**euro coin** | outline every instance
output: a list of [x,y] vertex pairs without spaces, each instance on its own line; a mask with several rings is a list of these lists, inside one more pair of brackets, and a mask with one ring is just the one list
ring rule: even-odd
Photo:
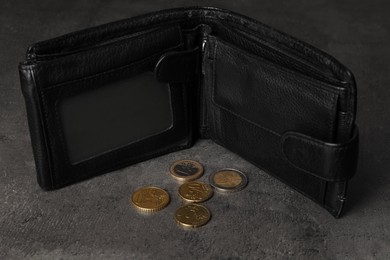
[[177,209],[175,213],[175,219],[177,223],[183,227],[190,228],[194,228],[199,227],[204,225],[209,221],[211,217],[211,213],[210,212],[205,206],[198,204],[188,204]]
[[242,190],[247,184],[247,179],[246,175],[242,172],[235,169],[223,169],[221,170],[216,172],[211,175],[210,175],[209,179],[210,183],[217,191],[224,192],[236,192]]
[[212,188],[209,184],[203,182],[191,181],[193,182],[189,182],[182,184],[179,188],[179,194],[182,199],[187,202],[197,203],[198,202],[202,202],[207,200],[212,197],[213,193],[213,189]]
[[168,192],[160,188],[151,186],[149,187],[143,187],[137,190],[132,194],[131,198],[131,202],[134,207],[139,211],[149,213],[158,211],[164,208],[169,204],[170,198]]
[[195,180],[203,175],[204,169],[202,165],[199,162],[191,160],[179,160],[171,165],[170,168],[170,172],[171,176],[177,180],[182,182]]

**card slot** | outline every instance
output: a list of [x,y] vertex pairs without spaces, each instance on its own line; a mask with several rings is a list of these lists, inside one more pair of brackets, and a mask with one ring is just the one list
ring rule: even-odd
[[79,46],[71,48],[56,52],[41,53],[36,53],[33,55],[34,59],[33,60],[37,62],[47,61],[53,59],[55,59],[71,55],[82,52],[90,51],[97,48],[102,47],[109,45],[119,44],[127,42],[129,40],[136,40],[137,38],[148,37],[149,33],[154,33],[161,29],[159,27],[155,27],[147,30],[142,31],[133,33],[128,35],[122,35],[117,37],[113,37],[108,39],[104,39],[91,45],[85,46]]
[[160,55],[168,51],[178,50],[182,48],[183,42],[181,32],[179,26],[175,26],[159,30],[151,34],[121,41],[119,43],[111,44],[97,48],[45,61],[36,62],[36,76],[38,85],[42,88],[68,81],[101,73],[127,65],[130,63],[139,61],[155,55]]
[[269,42],[262,39],[254,34],[249,34],[235,26],[231,25],[227,26],[222,24],[218,24],[219,29],[216,35],[223,38],[227,41],[248,51],[258,56],[261,56],[269,61],[283,66],[287,69],[293,70],[304,75],[342,87],[345,87],[345,82],[337,77],[329,68],[312,60],[306,59],[290,50],[277,45],[275,42]]
[[[111,69],[90,75],[86,75],[79,78],[68,80],[42,88],[42,92],[51,91],[57,88],[61,88],[65,86],[80,82],[92,80],[98,77],[100,80],[111,79],[118,79],[125,74],[131,75],[134,74],[146,72],[146,71],[153,72],[155,66],[157,62],[160,58],[163,53],[171,51],[171,49],[167,49],[166,51],[152,55],[143,59],[126,64],[122,66]],[[88,88],[94,87],[85,83],[84,85],[79,85]],[[39,75],[36,80],[40,81]],[[172,48],[174,51],[177,47]]]
[[164,22],[154,23],[142,23],[133,22],[130,26],[126,24],[126,20],[119,22],[117,22],[115,27],[111,27],[108,31],[104,25],[71,33],[55,38],[48,40],[35,43],[28,48],[27,56],[27,60],[31,61],[35,60],[36,54],[42,55],[60,53],[68,51],[75,51],[87,48],[91,46],[98,46],[100,43],[114,41],[123,37],[127,39],[127,35],[135,35],[151,32],[157,29],[176,27],[180,24],[180,26],[192,25],[198,25],[193,20],[189,20],[187,18],[173,18]]

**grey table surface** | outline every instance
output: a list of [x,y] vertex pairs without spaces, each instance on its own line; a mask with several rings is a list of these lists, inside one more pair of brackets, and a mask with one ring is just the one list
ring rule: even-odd
[[[117,1],[74,0],[62,1],[37,0],[29,1],[1,1],[0,16],[0,250],[0,258],[55,259],[59,258],[82,259],[86,258],[97,259],[271,259],[279,258],[330,259],[390,259],[390,112],[388,105],[390,94],[390,33],[389,1],[327,1],[323,0],[273,1],[246,0],[236,1]],[[37,185],[23,97],[20,90],[17,65],[24,57],[26,47],[31,43],[88,27],[160,9],[191,5],[208,5],[226,8],[252,17],[310,43],[335,56],[354,72],[358,85],[358,111],[357,122],[360,127],[361,141],[360,158],[357,175],[351,180],[346,213],[343,218],[337,220],[312,202],[229,151],[207,140],[200,141],[191,149],[174,153],[141,163],[53,192],[43,192]],[[246,189],[234,195],[224,196],[217,194],[204,204],[212,210],[212,220],[205,227],[188,231],[179,228],[173,220],[173,212],[181,204],[176,194],[178,186],[167,174],[168,165],[176,159],[193,158],[205,164],[206,175],[222,167],[234,167],[247,172],[250,182]],[[151,184],[159,185],[171,193],[172,201],[166,209],[147,217],[137,214],[129,205],[130,194],[138,187]]]

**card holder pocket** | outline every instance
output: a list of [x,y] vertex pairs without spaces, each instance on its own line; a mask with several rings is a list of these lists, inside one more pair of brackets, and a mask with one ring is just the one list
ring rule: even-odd
[[210,57],[209,64],[211,71],[211,77],[206,80],[208,89],[209,101],[209,107],[208,122],[212,139],[223,146],[234,152],[288,184],[320,204],[323,203],[326,190],[326,182],[306,173],[291,167],[284,157],[281,147],[281,140],[284,133],[290,131],[302,133],[326,141],[332,141],[336,135],[337,127],[337,116],[338,92],[334,87],[317,81],[297,72],[285,68],[228,43],[215,37],[210,37]]
[[211,97],[213,105],[267,131],[280,135],[287,131],[297,131],[323,140],[330,141],[334,138],[336,127],[338,92],[334,87],[317,81],[297,72],[292,71],[223,41],[216,38],[213,53],[213,80],[211,92]]
[[[77,53],[77,57],[62,57],[58,60],[42,61],[34,66],[27,65],[23,70],[28,70],[34,80],[35,94],[31,95],[24,89],[27,106],[38,106],[37,110],[28,108],[31,133],[40,132],[33,142],[34,149],[38,151],[36,158],[38,166],[44,164],[39,160],[44,160],[45,167],[38,169],[38,181],[43,189],[54,189],[163,154],[188,147],[192,142],[187,90],[186,84],[179,82],[172,83],[157,81],[154,68],[162,55],[168,52],[182,50],[182,45],[180,31],[169,29],[164,36],[171,42],[163,42],[159,48],[153,48],[154,52],[145,51],[142,44],[134,44],[132,49],[125,47],[137,56],[136,48],[140,48],[138,53],[144,52],[144,57],[131,60],[114,66],[108,62],[109,66],[102,70],[102,66],[88,65],[85,60],[93,62],[97,55],[102,59],[121,61],[120,57],[112,57],[127,55],[122,46],[110,46],[111,50],[94,50],[92,54],[88,51]],[[59,69],[65,73],[56,78],[49,74],[57,71],[58,63],[68,66],[70,60],[74,67]],[[111,48],[120,48],[116,52]],[[40,112],[33,115],[33,111]]]

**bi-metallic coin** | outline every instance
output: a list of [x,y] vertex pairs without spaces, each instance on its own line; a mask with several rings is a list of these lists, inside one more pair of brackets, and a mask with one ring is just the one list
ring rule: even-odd
[[247,179],[246,175],[242,172],[238,170],[234,169],[230,169],[226,168],[228,169],[223,169],[212,174],[209,178],[210,183],[217,191],[224,192],[236,192],[242,190],[247,184]]
[[194,180],[202,176],[204,171],[203,167],[199,162],[191,160],[180,160],[173,163],[170,167],[170,172],[171,176],[178,180],[182,182]]

